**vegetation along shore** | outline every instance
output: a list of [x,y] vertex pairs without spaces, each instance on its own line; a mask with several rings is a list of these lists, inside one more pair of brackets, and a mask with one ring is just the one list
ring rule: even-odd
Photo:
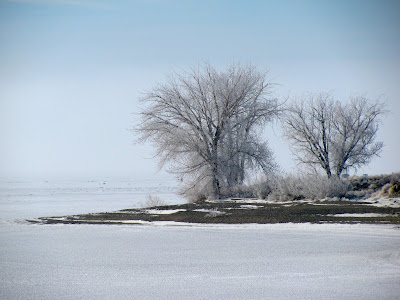
[[[190,203],[178,205],[164,205],[155,198],[149,197],[149,207],[126,209],[118,211],[54,217],[46,217],[27,221],[36,223],[51,224],[128,224],[136,225],[143,224],[159,224],[158,222],[173,224],[191,223],[230,224],[257,223],[261,224],[294,222],[292,223],[350,223],[400,224],[400,173],[390,175],[350,177],[341,181],[341,185],[323,187],[324,181],[315,183],[327,194],[323,196],[312,196],[310,190],[305,189],[306,184],[310,188],[312,178],[285,178],[273,183],[264,182],[235,191],[238,197],[214,200],[208,199],[200,199]],[[240,195],[247,194],[247,197],[239,197]],[[279,189],[281,194],[276,194]]]

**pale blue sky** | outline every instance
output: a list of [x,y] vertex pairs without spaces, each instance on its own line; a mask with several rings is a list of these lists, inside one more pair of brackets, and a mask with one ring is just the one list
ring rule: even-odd
[[[276,97],[300,95],[305,92],[331,91],[341,99],[362,93],[372,98],[382,95],[392,113],[385,118],[378,136],[386,145],[381,156],[357,173],[389,173],[400,170],[400,39],[400,1],[144,1],[26,0],[8,1],[0,0],[0,176],[126,175],[150,177],[157,171],[156,163],[151,158],[151,147],[147,145],[134,145],[134,136],[127,130],[135,120],[140,92],[163,80],[165,73],[172,69],[185,69],[206,60],[221,68],[232,62],[251,62],[262,70],[268,70],[277,84]],[[268,131],[267,135],[280,165],[288,172],[295,171],[295,166],[288,145],[281,137],[279,127]]]

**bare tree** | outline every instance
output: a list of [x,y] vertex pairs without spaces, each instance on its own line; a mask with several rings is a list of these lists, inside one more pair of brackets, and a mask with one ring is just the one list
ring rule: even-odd
[[333,174],[339,178],[342,172],[351,168],[355,169],[370,162],[372,158],[379,154],[383,146],[383,142],[374,142],[380,122],[379,117],[385,112],[383,104],[378,100],[369,100],[364,97],[352,98],[346,105],[336,101],[328,94],[321,93],[319,94],[309,94],[291,105],[288,109],[284,118],[284,131],[287,138],[291,141],[294,152],[299,162],[315,168],[323,168],[329,179]]
[[[218,71],[207,63],[198,68],[179,74],[175,73],[169,76],[166,84],[159,84],[145,95],[141,100],[147,107],[141,112],[142,120],[136,129],[140,133],[141,141],[151,141],[156,147],[156,154],[160,159],[161,167],[169,162],[169,171],[179,173],[183,178],[188,179],[195,185],[209,185],[213,195],[218,198],[221,194],[221,185],[243,182],[244,170],[248,165],[256,164],[267,170],[267,166],[272,160],[270,150],[258,140],[254,133],[256,128],[272,118],[279,110],[277,100],[270,97],[272,84],[267,81],[267,74],[261,73],[251,66],[232,65],[225,71]],[[235,171],[228,164],[235,161],[233,165],[239,169]],[[271,158],[269,161],[263,158]]]
[[293,152],[296,156],[299,162],[313,167],[317,166],[322,168],[326,173],[328,177],[332,177],[330,153],[333,112],[334,102],[328,94],[321,94],[317,95],[309,95],[293,103],[286,112],[284,120],[284,131],[287,138],[292,142],[293,148]]
[[385,111],[383,103],[377,100],[371,101],[363,97],[351,98],[349,103],[342,105],[339,103],[335,106],[334,118],[332,123],[335,135],[332,149],[335,173],[339,178],[343,171],[352,168],[356,169],[361,166],[369,163],[373,157],[379,155],[384,143],[375,141],[380,122],[379,118]]
[[241,125],[239,126],[231,127],[229,122],[227,131],[224,137],[221,149],[221,166],[226,186],[231,187],[242,184],[246,176],[246,172],[250,172],[260,168],[265,174],[271,174],[278,168],[276,164],[272,153],[266,141],[260,141],[261,132],[257,132],[256,130],[251,130],[254,124],[252,123],[258,119],[247,118],[250,116],[245,116],[247,117],[240,121],[234,118],[234,122]]

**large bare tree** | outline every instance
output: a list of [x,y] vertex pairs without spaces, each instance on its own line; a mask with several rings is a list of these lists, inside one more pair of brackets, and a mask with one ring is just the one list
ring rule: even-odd
[[375,142],[380,121],[379,117],[385,113],[384,106],[379,100],[370,100],[364,97],[355,97],[345,104],[334,100],[330,94],[321,93],[307,95],[291,104],[287,110],[284,119],[284,131],[286,136],[292,144],[294,152],[299,162],[315,168],[322,168],[329,178],[333,175],[340,177],[343,171],[357,168],[370,162],[372,158],[379,154],[383,146],[383,142]]
[[259,137],[255,133],[258,128],[277,114],[279,110],[278,101],[271,97],[272,86],[265,73],[261,73],[254,67],[250,65],[244,66],[237,64],[232,65],[224,71],[219,71],[207,63],[196,68],[192,68],[189,72],[174,73],[169,76],[166,83],[157,85],[142,98],[145,107],[141,114],[141,122],[136,129],[140,134],[142,141],[150,141],[156,146],[156,154],[160,159],[161,166],[169,163],[169,171],[179,173],[185,179],[189,179],[193,185],[208,185],[212,195],[220,198],[222,187],[242,183],[247,169],[257,166],[268,172],[274,165],[271,152],[265,143],[260,142]]

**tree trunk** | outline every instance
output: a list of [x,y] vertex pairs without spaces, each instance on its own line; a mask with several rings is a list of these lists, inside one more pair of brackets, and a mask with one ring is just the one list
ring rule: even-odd
[[338,168],[335,175],[339,178],[340,178],[342,171],[343,173],[343,168]]
[[212,180],[213,196],[217,199],[221,198],[220,197],[220,192],[219,173],[219,169],[218,167],[220,163],[219,161],[218,152],[218,145],[220,137],[220,127],[217,127],[213,140],[212,147],[212,155],[213,159],[212,170]]
[[215,163],[212,170],[212,181],[213,197],[214,195],[215,199],[219,199],[220,197],[220,185],[218,177],[218,171],[217,164]]
[[331,176],[332,178],[332,174],[330,169],[328,165],[325,169],[327,176],[330,180]]

